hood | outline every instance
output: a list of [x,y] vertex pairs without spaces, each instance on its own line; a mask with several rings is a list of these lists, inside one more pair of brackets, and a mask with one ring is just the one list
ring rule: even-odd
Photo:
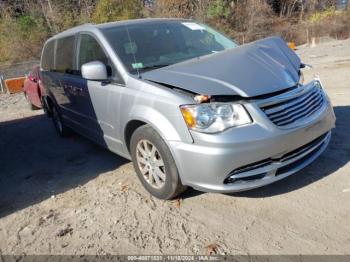
[[297,84],[299,80],[300,60],[296,53],[290,49],[282,39],[278,37],[271,37],[217,53],[189,60],[169,66],[143,73],[141,78],[163,84],[174,86],[194,93],[206,95],[238,95],[244,97],[252,97],[280,91],[284,89],[289,88]]

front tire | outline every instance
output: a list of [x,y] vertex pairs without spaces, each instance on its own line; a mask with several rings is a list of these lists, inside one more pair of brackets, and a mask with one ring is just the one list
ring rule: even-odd
[[182,185],[175,162],[167,145],[156,131],[148,125],[145,125],[138,128],[132,135],[130,148],[134,167],[139,178],[146,190],[154,196],[161,199],[165,199],[165,200],[174,198],[185,190],[188,187]]

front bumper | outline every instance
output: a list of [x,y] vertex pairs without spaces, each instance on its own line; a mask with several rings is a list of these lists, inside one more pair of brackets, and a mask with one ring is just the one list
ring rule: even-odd
[[292,129],[285,129],[277,127],[263,114],[258,106],[254,103],[245,105],[255,121],[251,125],[233,128],[218,134],[204,134],[196,132],[192,133],[195,144],[188,144],[174,141],[169,143],[183,183],[201,191],[227,193],[248,190],[272,183],[288,176],[305,167],[317,158],[326,148],[330,140],[331,134],[330,130],[335,126],[335,116],[331,105],[327,98],[325,106],[305,124]]

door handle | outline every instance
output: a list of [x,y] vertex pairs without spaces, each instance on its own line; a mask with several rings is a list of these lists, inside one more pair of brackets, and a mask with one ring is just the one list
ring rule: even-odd
[[63,85],[63,88],[67,90],[72,90],[70,91],[74,93],[83,92],[83,88],[74,86],[72,85]]
[[75,92],[81,92],[84,90],[82,88],[74,86],[72,86],[72,91]]

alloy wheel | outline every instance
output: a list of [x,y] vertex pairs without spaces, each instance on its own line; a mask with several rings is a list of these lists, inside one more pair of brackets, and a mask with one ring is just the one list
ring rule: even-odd
[[155,145],[148,140],[143,139],[138,142],[136,149],[136,157],[137,163],[141,173],[148,184],[157,189],[164,187],[166,176],[164,162],[158,150]]

